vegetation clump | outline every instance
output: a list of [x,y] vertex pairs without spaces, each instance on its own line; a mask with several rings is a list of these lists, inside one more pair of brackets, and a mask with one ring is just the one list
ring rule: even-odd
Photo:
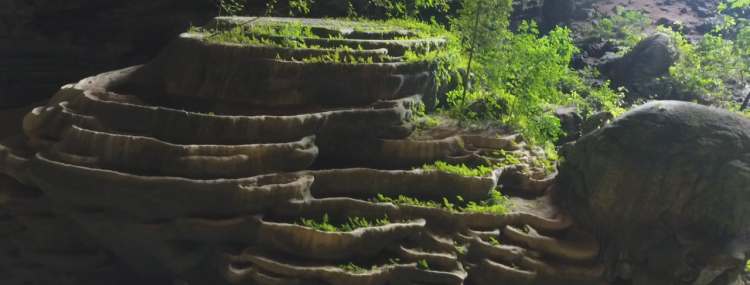
[[[362,274],[367,272],[368,270],[358,266],[350,262],[349,264],[341,265],[337,266],[341,269],[345,271],[350,272],[357,274]],[[375,265],[373,265],[370,270],[376,270],[378,267]]]
[[480,177],[485,176],[491,173],[494,169],[490,167],[480,165],[476,168],[468,168],[465,164],[459,165],[451,165],[442,161],[438,161],[431,165],[425,164],[421,169],[430,170],[440,170],[444,171],[458,174],[466,176],[471,176]]
[[307,219],[301,218],[302,226],[303,226],[326,232],[350,232],[355,230],[359,228],[365,228],[379,226],[384,226],[390,224],[390,221],[386,215],[384,219],[377,219],[373,222],[369,221],[364,218],[357,217],[349,218],[349,222],[337,226],[329,223],[329,218],[326,213],[323,217],[322,222],[317,222],[311,219]]
[[[437,203],[433,201],[422,201],[402,195],[395,199],[388,197],[386,197],[381,194],[374,198],[370,199],[371,202],[382,203],[405,204],[424,207],[435,208],[453,212],[479,213],[500,214],[505,214],[510,212],[509,208],[512,207],[512,200],[507,197],[502,195],[499,191],[493,190],[490,198],[478,203],[471,201],[467,202],[465,207],[456,206],[455,204],[450,202],[447,198],[443,198],[443,203]],[[457,196],[457,201],[464,202],[464,198]]]
[[583,27],[581,35],[585,38],[595,38],[618,39],[623,43],[630,47],[634,46],[643,36],[643,29],[653,24],[648,16],[643,13],[629,10],[621,6],[617,6],[616,12],[608,18],[604,18],[593,24],[588,24]]
[[[574,106],[585,112],[608,111],[617,114],[622,113],[622,94],[613,91],[607,86],[594,88],[584,83],[580,74],[568,67],[572,57],[577,51],[570,37],[571,31],[566,28],[558,28],[545,35],[540,35],[535,22],[524,22],[516,34],[509,30],[509,17],[512,9],[510,0],[463,0],[455,16],[448,17],[449,29],[432,18],[423,20],[416,17],[421,9],[435,9],[439,12],[447,11],[449,1],[417,1],[379,0],[372,3],[384,10],[388,16],[386,20],[366,19],[356,13],[356,7],[350,5],[349,20],[356,20],[352,26],[356,30],[400,29],[409,31],[406,35],[392,40],[443,39],[445,44],[436,50],[415,46],[396,59],[403,62],[426,61],[434,63],[434,73],[440,85],[453,81],[458,83],[458,89],[448,92],[443,107],[445,115],[462,123],[503,125],[511,127],[522,133],[529,143],[545,146],[563,134],[559,121],[550,110],[557,106]],[[206,40],[277,47],[323,49],[326,54],[297,59],[283,59],[310,62],[378,63],[388,58],[347,56],[341,56],[340,52],[345,47],[325,48],[308,45],[305,40],[317,37],[312,30],[297,23],[270,26],[261,23],[209,31],[202,31]],[[601,28],[606,30],[617,29],[629,31],[643,23],[643,18],[632,12],[623,11],[610,19],[612,28],[604,21]],[[483,102],[487,107],[483,112],[469,107],[471,102]],[[293,1],[298,11],[307,10],[307,2]],[[455,76],[457,69],[465,67],[467,77]],[[343,36],[328,36],[339,39]]]
[[[464,36],[464,51],[471,59],[466,67],[474,74],[471,85],[466,84],[448,94],[448,101],[453,107],[449,113],[460,121],[503,125],[510,126],[521,132],[529,143],[543,146],[563,135],[559,120],[550,111],[556,106],[573,106],[590,114],[599,111],[608,111],[614,113],[624,113],[621,108],[623,95],[610,89],[608,85],[596,88],[585,84],[580,74],[569,67],[572,56],[579,50],[573,45],[570,29],[558,27],[547,35],[540,35],[535,22],[523,22],[516,33],[511,33],[508,29],[507,13],[510,3],[503,0],[465,0],[463,8],[453,22],[454,31]],[[466,102],[483,102],[487,106],[482,113],[467,107]]]

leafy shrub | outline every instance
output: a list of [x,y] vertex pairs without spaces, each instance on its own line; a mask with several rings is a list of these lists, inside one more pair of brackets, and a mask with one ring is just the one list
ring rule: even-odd
[[675,84],[679,93],[690,93],[706,95],[710,97],[723,98],[730,94],[724,83],[727,60],[726,56],[729,55],[730,44],[719,37],[708,35],[697,46],[689,43],[681,34],[672,32],[672,29],[660,28],[656,30],[668,34],[672,37],[679,54],[679,58],[675,65],[670,68],[670,73],[671,79]]
[[[462,209],[463,212],[486,213],[493,213],[504,214],[510,212],[508,208],[512,204],[512,200],[510,200],[507,196],[503,196],[499,191],[493,190],[490,199],[482,201],[478,204],[472,201],[468,202],[467,207]],[[464,200],[459,197],[459,200],[463,201]]]
[[[567,106],[572,105],[595,112],[601,109],[590,105],[581,94],[594,98],[605,108],[616,112],[622,103],[622,95],[614,92],[606,86],[602,88],[594,88],[585,85],[580,75],[568,67],[573,54],[579,50],[573,45],[569,29],[559,27],[545,36],[540,37],[535,22],[524,22],[519,28],[519,34],[509,36],[503,45],[498,46],[492,56],[482,59],[488,61],[481,64],[486,68],[480,70],[484,90],[471,93],[470,99],[475,100],[481,98],[493,102],[496,107],[503,110],[490,116],[503,124],[512,126],[521,131],[526,139],[533,144],[543,144],[556,138],[562,134],[559,121],[550,111],[553,105]],[[448,94],[454,103],[462,90],[458,90]],[[566,93],[561,90],[561,86],[573,87],[573,92]]]
[[[448,102],[454,107],[454,111],[447,113],[458,120],[472,122],[491,121],[510,126],[523,133],[525,139],[532,144],[544,144],[562,135],[559,120],[549,111],[556,105],[587,107],[592,113],[601,109],[590,105],[580,94],[590,96],[606,108],[618,111],[622,102],[622,95],[615,93],[607,87],[597,89],[585,85],[579,74],[569,68],[569,63],[577,49],[573,44],[568,29],[559,27],[545,36],[540,36],[535,22],[523,22],[516,35],[507,30],[508,24],[509,1],[497,0],[464,0],[462,9],[458,11],[459,17],[452,19],[452,29],[464,42],[465,54],[472,58],[470,67],[467,62],[467,67],[474,75],[471,88],[466,84],[458,89],[448,93]],[[487,105],[486,114],[479,114],[464,107],[466,101],[482,101]],[[574,92],[564,93],[560,87],[565,85],[572,85],[576,87]],[[638,18],[634,15],[624,14],[621,19],[628,20]]]
[[582,36],[586,38],[597,38],[618,39],[628,46],[632,47],[644,36],[643,32],[644,28],[651,25],[651,21],[649,17],[642,13],[629,10],[621,6],[618,6],[615,14],[608,18],[601,19],[595,24],[588,24],[583,27],[582,32]]
[[[511,0],[462,0],[456,17],[449,17],[451,31],[434,20],[424,21],[415,18],[421,8],[435,8],[443,12],[447,7],[448,0],[419,0],[415,1],[395,0],[378,0],[372,3],[387,10],[391,18],[384,21],[360,20],[386,25],[405,27],[418,36],[403,39],[445,38],[448,45],[436,50],[414,50],[406,52],[403,61],[429,61],[434,63],[434,72],[440,85],[451,81],[451,72],[460,67],[466,67],[471,82],[461,82],[463,78],[458,78],[459,88],[448,93],[448,114],[451,118],[474,123],[508,125],[521,132],[530,143],[544,145],[562,134],[559,121],[550,111],[555,105],[576,106],[588,112],[610,109],[617,113],[621,103],[621,96],[608,88],[592,88],[584,84],[579,75],[568,67],[572,56],[577,50],[572,43],[568,28],[558,28],[545,36],[540,36],[535,22],[524,22],[516,35],[508,30],[511,7]],[[314,37],[310,31],[298,24],[249,31],[238,28],[215,32],[211,39],[217,41],[285,47],[320,48],[308,46],[304,43],[304,37]],[[647,23],[647,17],[634,12],[622,10],[610,19],[602,21],[597,26],[603,30],[617,29],[631,31]],[[331,50],[327,55],[297,60],[309,62],[333,62],[364,63],[379,62],[377,58],[340,57],[336,50]],[[488,107],[484,114],[479,114],[465,107],[467,102],[484,101]],[[282,36],[285,41],[277,42],[253,37],[254,32]],[[291,7],[307,9],[308,1],[298,0]],[[576,86],[569,92],[563,92],[561,86]],[[275,0],[269,3],[269,11],[273,10]],[[363,27],[353,27],[357,30]]]

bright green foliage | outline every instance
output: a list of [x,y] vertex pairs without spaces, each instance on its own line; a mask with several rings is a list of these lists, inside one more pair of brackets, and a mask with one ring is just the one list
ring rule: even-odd
[[[267,9],[266,14],[271,14],[271,12],[278,12],[287,10],[291,16],[295,10],[303,14],[309,13],[309,9],[308,4],[312,4],[315,2],[312,0],[288,0],[288,6],[275,10],[275,6],[279,0],[270,0],[266,5]],[[223,15],[237,15],[245,6],[246,0],[221,0],[219,4],[220,9],[219,16]]]
[[543,149],[546,155],[534,158],[536,165],[544,167],[548,174],[554,173],[556,167],[555,163],[559,158],[556,150],[553,144],[548,142]]
[[[356,274],[361,274],[366,272],[367,270],[354,264],[350,262],[349,264],[345,265],[340,265],[339,268],[349,272],[352,272]],[[377,266],[373,266],[372,269],[377,269]]]
[[503,196],[499,191],[493,190],[492,194],[490,199],[482,201],[478,204],[474,202],[468,202],[467,207],[462,209],[463,212],[485,213],[489,213],[504,214],[510,212],[508,208],[509,205],[512,205],[512,201],[507,196]]
[[[260,45],[277,47],[308,48],[305,44],[304,38],[319,38],[312,33],[310,27],[306,27],[296,21],[294,22],[272,25],[253,25],[248,27],[238,26],[228,29],[215,31],[201,30],[192,27],[189,32],[203,34],[205,40],[218,43],[232,43],[252,45]],[[264,37],[256,37],[256,35],[265,35],[283,37],[282,42],[275,42]]]
[[436,117],[426,114],[425,110],[426,110],[424,103],[419,102],[410,106],[411,113],[410,120],[415,123],[415,128],[414,133],[419,134],[425,129],[435,127],[440,125],[440,121]]
[[323,218],[323,222],[319,223],[315,221],[302,218],[302,225],[308,227],[319,230],[329,232],[350,232],[356,229],[360,228],[364,228],[376,226],[382,226],[390,224],[387,216],[383,219],[376,219],[374,223],[366,220],[366,219],[358,217],[353,218],[349,217],[349,222],[337,227],[337,226],[330,224],[329,219],[327,213]]
[[[510,212],[509,208],[512,206],[512,200],[507,197],[502,195],[499,191],[493,190],[490,198],[478,203],[472,201],[468,202],[466,207],[459,207],[449,201],[445,198],[443,198],[443,203],[439,204],[433,201],[421,201],[415,198],[412,198],[401,195],[396,199],[389,198],[379,194],[377,197],[370,200],[372,202],[381,203],[379,202],[398,204],[404,204],[441,209],[453,212],[491,213],[494,214],[505,214]],[[464,201],[459,195],[457,199],[462,202]]]
[[[314,0],[289,0],[287,6],[280,8],[276,9],[276,5],[278,2],[278,0],[270,0],[266,5],[266,15],[270,15],[272,11],[273,12],[289,11],[287,12],[291,17],[296,9],[299,13],[305,14],[310,12],[309,4],[315,4]],[[247,1],[245,0],[239,0],[242,1]]]
[[[454,31],[464,37],[466,52],[474,55],[471,71],[474,75],[472,88],[466,92],[461,88],[448,93],[448,101],[459,108],[457,112],[451,112],[453,116],[474,121],[489,120],[512,126],[523,133],[525,139],[533,144],[544,144],[555,139],[561,135],[559,120],[550,113],[551,105],[573,105],[592,113],[600,110],[589,106],[581,95],[586,95],[609,111],[621,112],[622,95],[614,92],[607,87],[595,89],[585,85],[579,74],[568,67],[573,54],[579,50],[573,45],[569,29],[559,27],[545,36],[540,36],[535,22],[523,22],[517,34],[510,33],[507,29],[507,1],[494,0],[496,11],[480,13],[493,13],[486,27],[483,17],[478,21],[480,27],[473,36],[472,24],[477,24],[474,10],[468,9],[459,11],[460,18],[454,19]],[[465,101],[483,100],[488,106],[488,114],[478,114],[461,109],[465,95]],[[481,4],[485,7],[490,0],[472,0],[467,7],[475,9]],[[574,91],[567,94],[561,91],[561,86],[567,86]]]
[[[375,0],[370,2],[376,6],[384,8],[388,17],[416,17],[419,13],[419,9],[430,8],[435,8],[439,11],[444,12],[448,10],[450,1],[446,0],[414,0],[410,1],[404,0]],[[349,14],[353,14],[353,8],[350,8]],[[350,2],[350,7],[352,7]]]
[[221,9],[225,11],[227,15],[236,15],[239,11],[243,9],[246,2],[246,0],[222,0],[219,5],[220,5]]
[[[494,169],[511,165],[521,164],[521,161],[511,153],[507,153],[503,150],[499,150],[498,152],[494,152],[493,155],[503,157],[506,159],[502,162],[492,165],[489,159],[486,159],[487,166],[480,165],[475,168],[468,168],[465,164],[457,165],[452,165],[441,161],[437,161],[432,164],[426,164],[421,167],[421,169],[430,170],[440,170],[467,176],[472,176],[481,177],[490,174]],[[462,144],[461,147],[465,147]]]
[[651,25],[651,21],[648,16],[640,12],[631,11],[621,6],[618,6],[616,13],[609,18],[601,19],[595,24],[588,24],[583,27],[583,36],[589,38],[596,38],[619,39],[628,46],[632,47],[646,35],[642,33],[644,28]]
[[491,173],[494,169],[490,167],[483,166],[479,166],[476,168],[470,168],[463,164],[461,165],[451,165],[441,161],[436,161],[433,165],[429,165],[425,164],[421,169],[432,170],[440,170],[458,174],[466,176],[476,176],[481,177]]
[[675,42],[680,57],[676,64],[670,68],[671,79],[677,84],[678,92],[687,93],[695,93],[707,95],[711,97],[724,98],[732,93],[724,86],[724,80],[729,74],[726,69],[730,63],[730,59],[727,56],[731,54],[731,44],[718,36],[706,35],[703,41],[696,46],[689,43],[681,34],[672,32],[668,29],[660,29],[660,31],[670,34]]
[[429,270],[429,265],[426,260],[420,260],[422,261],[418,262],[417,267],[421,269],[428,270]]
[[750,119],[750,109],[739,110],[741,109],[741,105],[736,103],[736,102],[730,100],[725,103],[726,105],[725,107],[731,112],[739,114],[745,117]]
[[[457,16],[450,19],[451,32],[431,18],[429,22],[415,19],[419,9],[436,8],[439,12],[447,9],[448,0],[377,0],[372,4],[385,8],[390,19],[385,21],[369,21],[380,25],[404,27],[417,35],[407,39],[444,38],[448,44],[437,50],[416,49],[406,52],[403,61],[434,61],[434,72],[440,85],[450,80],[451,71],[465,66],[471,75],[471,85],[458,79],[460,87],[448,94],[448,103],[454,108],[447,114],[462,121],[509,125],[522,133],[529,143],[543,145],[561,135],[559,120],[551,114],[551,105],[577,106],[589,114],[603,109],[615,113],[621,112],[621,95],[606,87],[597,89],[585,86],[579,74],[568,68],[572,55],[577,51],[572,42],[568,28],[559,28],[540,38],[535,22],[523,23],[517,35],[508,30],[512,0],[462,0]],[[285,47],[317,48],[304,45],[304,38],[315,36],[300,26],[290,26],[257,32],[285,37],[283,42],[275,42],[247,35],[243,29],[223,31],[210,37],[213,41]],[[597,27],[606,30],[632,31],[646,22],[648,18],[640,14],[623,10],[608,20],[600,22]],[[292,59],[309,62],[331,62],[364,63],[379,62],[378,58],[341,57],[334,48],[329,54],[312,58]],[[465,108],[465,103],[480,100],[488,105],[486,114],[477,114]],[[312,1],[298,0],[289,6],[304,12]],[[355,7],[350,4],[350,17],[356,17]],[[276,0],[268,3],[268,11],[273,11]],[[562,85],[572,92],[562,92]],[[364,29],[360,26],[354,30]]]
[[447,199],[444,199],[445,204],[439,204],[432,201],[420,201],[416,198],[412,198],[401,195],[396,199],[389,198],[382,195],[383,194],[377,194],[379,195],[375,198],[370,199],[371,202],[381,203],[405,204],[425,207],[442,209],[455,212],[458,211],[453,208],[453,204],[447,203]]
[[460,254],[462,255],[466,253],[465,249],[456,245],[457,246],[454,246],[456,253]]
[[498,245],[500,244],[498,240],[493,237],[490,237],[491,244],[492,243]]
[[[733,5],[730,7],[735,8],[743,8],[749,6],[750,6],[750,0],[727,0],[727,3],[731,3]],[[726,6],[726,4],[724,3],[719,4],[722,5]]]
[[[382,21],[362,19],[356,20],[373,25],[364,28],[360,25],[353,26],[354,30],[387,30],[406,29],[414,36],[398,38],[395,40],[432,39],[446,39],[446,44],[441,48],[427,51],[416,45],[413,50],[407,50],[402,60],[406,62],[423,61],[429,61],[434,63],[434,71],[440,85],[451,80],[450,70],[455,70],[462,62],[460,43],[458,39],[443,26],[433,20],[429,23],[409,18],[395,18]],[[221,43],[229,43],[267,46],[281,48],[303,48],[320,49],[320,46],[308,46],[305,42],[305,38],[319,38],[311,29],[296,22],[273,24],[265,23],[258,25],[239,26],[222,30],[204,30],[191,27],[189,32],[203,34],[206,41]],[[346,57],[339,56],[338,50],[353,50],[347,46],[339,46],[324,55],[315,57],[295,59],[293,60],[309,62],[375,63],[381,61],[370,57],[365,58],[352,56]],[[259,35],[283,37],[283,41],[273,41]],[[333,39],[343,39],[344,36],[328,36]]]
[[563,105],[570,105],[574,100],[581,99],[574,94],[566,95],[557,86],[570,74],[569,63],[576,49],[572,44],[572,40],[569,36],[570,32],[567,28],[558,28],[550,32],[549,36],[539,37],[535,22],[524,22],[519,29],[519,33],[507,40],[506,44],[499,46],[496,58],[491,62],[493,69],[493,78],[500,79],[491,81],[487,84],[505,101],[510,108],[499,117],[502,122],[522,130],[525,138],[532,142],[541,143],[561,134],[559,120],[550,113],[543,110],[550,104]]
[[[491,64],[495,61],[499,45],[513,34],[508,29],[509,23],[508,19],[511,11],[511,1],[507,0],[462,0],[462,8],[457,12],[458,16],[450,19],[452,31],[463,43],[462,49],[469,59],[466,63],[466,68],[469,72],[474,73],[479,81],[489,78],[498,78],[493,76],[496,70]],[[460,82],[465,84],[450,94],[449,100],[457,106],[463,107],[468,99],[479,99],[479,97],[485,97],[484,92],[480,89],[471,90],[467,87],[470,82]]]

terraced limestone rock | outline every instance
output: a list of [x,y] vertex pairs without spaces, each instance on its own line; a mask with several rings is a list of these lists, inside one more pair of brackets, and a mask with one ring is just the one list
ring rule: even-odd
[[[432,60],[402,61],[407,53],[421,54],[443,47],[445,38],[412,38],[423,34],[409,27],[328,20],[218,18],[204,27],[182,35],[150,63],[91,77],[63,87],[46,106],[35,109],[23,119],[24,135],[0,142],[0,191],[15,200],[45,201],[43,225],[64,227],[59,240],[41,239],[44,245],[67,251],[56,260],[44,255],[25,255],[24,242],[36,242],[38,224],[23,211],[2,213],[3,221],[9,221],[5,235],[21,232],[30,237],[9,243],[2,258],[25,257],[38,269],[55,278],[82,276],[69,284],[105,284],[82,281],[114,267],[153,284],[491,284],[513,280],[534,284],[601,284],[603,269],[595,260],[599,247],[591,236],[580,231],[547,191],[556,175],[537,160],[544,153],[525,145],[520,136],[459,132],[443,125],[415,137],[415,106],[433,104],[437,87]],[[420,167],[442,162],[467,165],[478,172],[463,174]],[[212,39],[212,29],[256,37],[243,43]],[[305,27],[305,36],[285,37],[280,30]],[[319,48],[290,47],[282,42],[291,39]],[[8,263],[0,272],[29,268]],[[343,61],[343,55],[366,59],[357,63]],[[12,209],[12,203],[0,201],[0,207]],[[324,57],[337,53],[341,58]]]

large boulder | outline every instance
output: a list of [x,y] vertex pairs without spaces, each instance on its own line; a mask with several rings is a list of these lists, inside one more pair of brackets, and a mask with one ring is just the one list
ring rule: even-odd
[[720,285],[737,284],[750,246],[747,239],[750,228],[750,120],[738,115],[696,104],[676,101],[660,101],[646,104],[628,112],[607,125],[583,137],[563,153],[565,158],[556,185],[567,209],[579,225],[596,236],[605,249],[602,254],[610,281],[616,278],[632,281],[632,285],[669,284]]
[[656,79],[669,75],[669,69],[678,60],[678,52],[670,36],[662,33],[657,33],[642,40],[617,63],[611,79],[611,86],[616,87],[625,87],[628,91],[626,99],[634,100],[638,98],[647,98],[657,95],[664,95],[664,88]]
[[554,109],[553,115],[560,120],[561,130],[565,133],[559,137],[555,143],[560,145],[577,140],[581,135],[581,130],[583,119],[576,108],[559,106]]

